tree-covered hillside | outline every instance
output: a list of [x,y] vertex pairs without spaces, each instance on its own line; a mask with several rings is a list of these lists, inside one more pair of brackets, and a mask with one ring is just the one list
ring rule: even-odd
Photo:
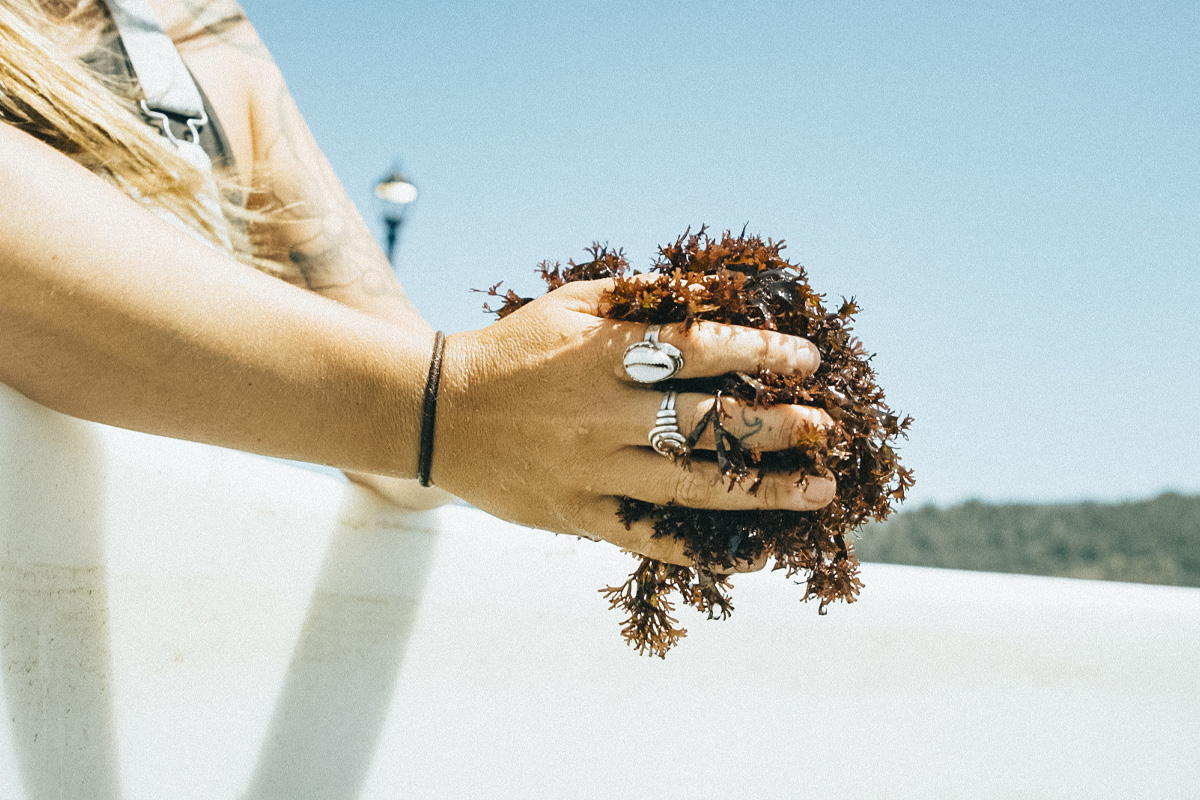
[[1200,586],[1200,497],[1165,494],[1152,500],[1114,504],[1084,503],[1064,505],[992,505],[974,502],[944,509],[927,507],[901,513],[885,523],[867,526],[856,545],[861,560],[963,569],[1192,586]]

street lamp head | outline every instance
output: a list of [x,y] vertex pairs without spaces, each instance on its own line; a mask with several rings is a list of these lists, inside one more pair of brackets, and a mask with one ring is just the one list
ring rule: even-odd
[[398,169],[394,169],[378,182],[375,187],[375,195],[380,202],[382,215],[385,220],[399,222],[403,217],[408,205],[417,198],[417,189]]
[[376,184],[374,192],[379,204],[386,232],[385,251],[389,263],[394,263],[397,238],[407,207],[417,198],[417,189],[401,172],[399,167],[395,167]]

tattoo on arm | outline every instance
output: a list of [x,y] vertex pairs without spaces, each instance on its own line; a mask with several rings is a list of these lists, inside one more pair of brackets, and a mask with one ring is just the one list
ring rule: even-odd
[[307,287],[314,291],[357,288],[370,297],[405,296],[388,262],[306,130],[302,130],[299,115],[286,88],[281,83],[273,105],[275,136],[266,148],[269,163],[280,165],[290,178],[279,175],[267,175],[271,185],[268,201],[281,219],[275,230],[287,243],[287,259],[297,268]]
[[254,204],[266,211],[262,220],[252,224],[252,236],[262,256],[284,265],[291,265],[303,285],[315,292],[334,292],[340,300],[351,303],[354,292],[368,300],[388,299],[390,306],[409,316],[419,317],[392,271],[391,266],[312,137],[270,55],[237,0],[178,0],[188,17],[181,26],[187,29],[177,41],[202,40],[228,47],[253,60],[263,62],[267,71],[257,82],[259,100],[254,103],[257,135],[265,137],[255,143]]
[[[368,248],[356,247],[356,243],[349,237],[319,235],[308,242],[291,247],[288,252],[288,259],[297,269],[307,288],[318,292],[333,289],[359,288],[370,297],[403,296],[398,284],[391,278],[390,271],[374,264],[373,254]],[[360,265],[351,270],[346,269],[348,264]]]

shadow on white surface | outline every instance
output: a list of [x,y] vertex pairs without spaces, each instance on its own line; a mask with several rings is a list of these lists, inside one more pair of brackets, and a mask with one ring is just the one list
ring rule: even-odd
[[[0,485],[0,663],[15,756],[25,797],[36,800],[72,797],[117,800],[120,796],[117,747],[111,694],[112,672],[109,632],[109,606],[104,553],[106,492],[106,467],[101,444],[92,425],[51,412],[0,387]],[[18,426],[11,423],[18,412],[29,424]],[[79,514],[80,507],[88,507],[93,513]]]
[[[334,534],[324,560],[246,797],[258,799],[312,797],[351,800],[358,797],[376,749],[418,610],[420,598],[436,544],[432,533],[400,535],[392,531],[344,526]],[[362,494],[352,493],[346,499],[350,506],[340,515],[346,520],[372,513]]]
[[862,600],[819,617],[797,587],[773,573],[737,577],[733,618],[717,624],[681,611],[689,636],[663,661],[635,656],[619,639],[620,621],[596,590],[623,579],[636,563],[611,547],[512,526],[464,506],[411,515],[393,511],[353,484],[242,454],[62,419],[0,387],[0,665],[0,799],[234,800],[238,798],[538,798],[685,797],[689,800],[816,796],[825,800],[963,798],[1195,800],[1200,775],[1200,590],[866,565]]

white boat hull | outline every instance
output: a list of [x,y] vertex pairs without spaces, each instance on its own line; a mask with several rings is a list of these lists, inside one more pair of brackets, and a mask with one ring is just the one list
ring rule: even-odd
[[90,424],[56,414],[0,388],[0,798],[205,798],[823,798],[1195,798],[1200,785],[1200,590],[867,565],[863,600],[820,617],[779,574],[740,577],[733,620],[716,624],[682,611],[691,633],[665,661],[637,657],[618,639],[619,620],[596,590],[624,578],[634,562],[610,547],[514,527],[462,506],[414,515],[396,512],[351,484],[252,456]]

